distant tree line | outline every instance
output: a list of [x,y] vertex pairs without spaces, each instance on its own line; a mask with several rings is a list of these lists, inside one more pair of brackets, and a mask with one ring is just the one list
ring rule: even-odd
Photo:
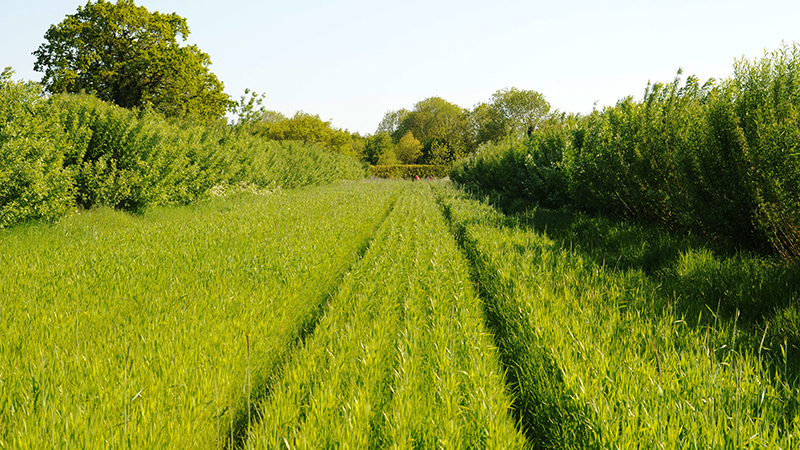
[[235,107],[238,118],[237,126],[248,129],[252,134],[276,140],[294,140],[321,145],[331,150],[355,157],[371,165],[423,164],[428,165],[447,166],[478,149],[481,145],[509,138],[523,139],[552,115],[550,104],[537,91],[506,88],[496,92],[488,102],[479,104],[470,111],[436,96],[417,102],[411,110],[404,109],[387,111],[374,134],[363,136],[333,127],[329,121],[324,121],[318,116],[300,112],[289,118],[277,111],[268,110],[262,106],[263,96],[247,91]]
[[194,45],[180,45],[189,35],[187,20],[174,13],[151,12],[129,0],[119,0],[115,3],[99,0],[85,5],[46,32],[45,41],[34,53],[36,59],[34,70],[44,73],[41,83],[48,94],[89,92],[100,99],[128,109],[150,109],[169,118],[186,118],[205,121],[224,121],[228,112],[237,117],[233,126],[269,140],[294,141],[319,145],[331,151],[351,156],[373,165],[420,164],[448,166],[458,159],[472,153],[482,144],[511,136],[522,137],[536,129],[550,111],[550,105],[539,92],[508,88],[496,92],[489,101],[468,110],[438,97],[431,97],[417,103],[411,110],[403,109],[387,112],[374,134],[364,136],[334,127],[318,116],[301,111],[290,117],[263,107],[263,96],[249,91],[237,102],[223,92],[224,85],[210,70],[210,57]]

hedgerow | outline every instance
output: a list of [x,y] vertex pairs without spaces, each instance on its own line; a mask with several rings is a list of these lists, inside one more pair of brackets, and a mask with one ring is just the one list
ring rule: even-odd
[[371,165],[369,168],[369,175],[380,178],[389,178],[410,179],[416,176],[420,178],[429,178],[427,177],[442,178],[448,176],[449,166],[427,165],[411,164],[409,165]]
[[260,189],[286,188],[327,183],[340,179],[357,179],[365,176],[365,169],[356,159],[331,152],[310,144],[267,141],[221,123],[198,123],[170,120],[149,109],[129,110],[106,103],[90,95],[65,94],[46,97],[39,84],[5,81],[0,86],[0,228],[22,221],[34,219],[54,220],[77,207],[89,208],[102,205],[139,213],[151,206],[190,202],[205,195],[212,187],[220,185],[248,185]]
[[735,64],[733,77],[717,83],[713,81],[701,85],[696,77],[677,78],[671,83],[649,85],[641,102],[628,97],[611,106],[584,116],[569,116],[535,132],[527,141],[492,145],[458,162],[449,174],[454,181],[484,191],[493,191],[504,197],[519,198],[547,207],[571,207],[616,218],[631,218],[722,237],[753,249],[770,249],[787,258],[800,257],[800,128],[797,121],[800,108],[800,45],[784,47],[756,61],[740,60]]

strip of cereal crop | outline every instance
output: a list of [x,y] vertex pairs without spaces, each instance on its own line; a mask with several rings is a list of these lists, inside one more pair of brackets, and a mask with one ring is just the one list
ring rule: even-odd
[[0,305],[3,327],[0,343],[0,448],[212,448],[236,435],[236,422],[250,419],[248,405],[266,393],[274,373],[305,335],[310,335],[327,298],[336,288],[346,270],[358,260],[376,227],[386,216],[398,189],[389,184],[350,183],[260,196],[243,195],[180,208],[156,208],[140,218],[105,209],[80,213],[54,225],[36,224],[7,229],[0,234]]
[[736,329],[728,329],[714,322],[707,327],[693,327],[669,312],[656,316],[628,305],[651,305],[656,287],[640,272],[608,271],[583,259],[579,254],[559,246],[545,235],[518,226],[489,207],[444,187],[436,192],[471,263],[487,307],[487,321],[496,338],[509,383],[516,398],[514,408],[523,429],[537,448],[796,448],[800,442],[800,415],[790,405],[797,404],[796,391],[789,392],[762,367],[754,354],[735,345]]
[[282,380],[275,385],[271,397],[258,409],[263,416],[247,444],[253,448],[329,448],[335,446],[362,448],[404,448],[425,447],[458,448],[520,448],[524,442],[507,412],[511,402],[505,394],[496,354],[482,325],[480,307],[468,278],[468,268],[448,230],[429,189],[423,184],[406,183],[407,193],[401,197],[364,258],[345,279],[312,338],[285,368]]

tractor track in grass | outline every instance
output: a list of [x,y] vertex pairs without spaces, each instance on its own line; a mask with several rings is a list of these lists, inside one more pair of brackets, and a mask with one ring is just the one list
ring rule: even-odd
[[398,194],[394,193],[389,197],[383,211],[372,227],[366,238],[357,246],[356,256],[349,266],[343,270],[337,275],[335,283],[319,298],[313,311],[301,324],[291,346],[287,348],[284,354],[275,360],[273,364],[265,370],[259,371],[253,384],[254,389],[239,407],[233,410],[229,428],[225,434],[226,438],[219,442],[220,448],[227,449],[242,448],[248,437],[248,429],[255,425],[262,416],[258,406],[271,395],[272,387],[276,381],[280,379],[285,366],[291,363],[292,359],[314,333],[319,323],[330,307],[331,300],[335,298],[347,273],[357,266],[372,245],[378,232],[390,215],[396,205]]
[[511,403],[506,394],[494,348],[482,324],[480,310],[468,279],[467,266],[427,186],[407,184],[408,188],[377,233],[375,241],[339,287],[307,343],[292,354],[292,362],[285,365],[269,397],[261,404],[262,419],[248,434],[247,448],[272,448],[278,444],[290,448],[330,448],[340,446],[354,448],[524,448],[524,439],[507,413]]
[[[511,414],[518,429],[526,438],[532,449],[568,448],[593,448],[591,428],[572,399],[573,395],[565,385],[560,368],[550,351],[539,342],[528,342],[520,338],[525,334],[520,328],[521,322],[510,320],[501,310],[509,308],[509,299],[513,299],[513,287],[499,278],[495,267],[485,261],[470,223],[459,222],[453,215],[452,202],[448,202],[443,191],[437,191],[436,196],[437,202],[453,236],[469,266],[470,277],[482,305],[484,323],[499,351],[499,358],[505,372],[505,383],[512,396],[513,406]],[[526,385],[526,375],[532,373],[538,374],[536,386]]]

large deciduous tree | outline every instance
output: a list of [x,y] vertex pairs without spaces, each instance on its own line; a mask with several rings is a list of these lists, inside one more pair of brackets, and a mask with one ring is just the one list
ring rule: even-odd
[[394,139],[398,141],[410,131],[416,139],[420,140],[423,146],[423,160],[430,163],[432,149],[446,149],[451,153],[449,159],[455,160],[465,155],[474,148],[468,110],[438,97],[432,97],[418,102],[411,111],[403,115],[393,135]]
[[521,137],[537,128],[547,115],[551,107],[542,94],[532,90],[520,90],[513,87],[497,91],[493,94],[490,106],[493,111],[495,120],[499,119],[506,131],[514,136]]
[[115,3],[100,0],[95,3],[89,2],[59,24],[51,26],[45,35],[45,42],[33,53],[37,59],[33,69],[44,74],[42,83],[49,93],[88,91],[102,99],[126,108],[136,108],[148,106],[170,117],[192,116],[203,119],[221,119],[232,102],[223,91],[223,83],[209,70],[210,58],[195,45],[180,46],[178,38],[183,42],[190,33],[186,19],[175,14],[150,13],[145,7],[135,5],[133,0],[119,0]]

